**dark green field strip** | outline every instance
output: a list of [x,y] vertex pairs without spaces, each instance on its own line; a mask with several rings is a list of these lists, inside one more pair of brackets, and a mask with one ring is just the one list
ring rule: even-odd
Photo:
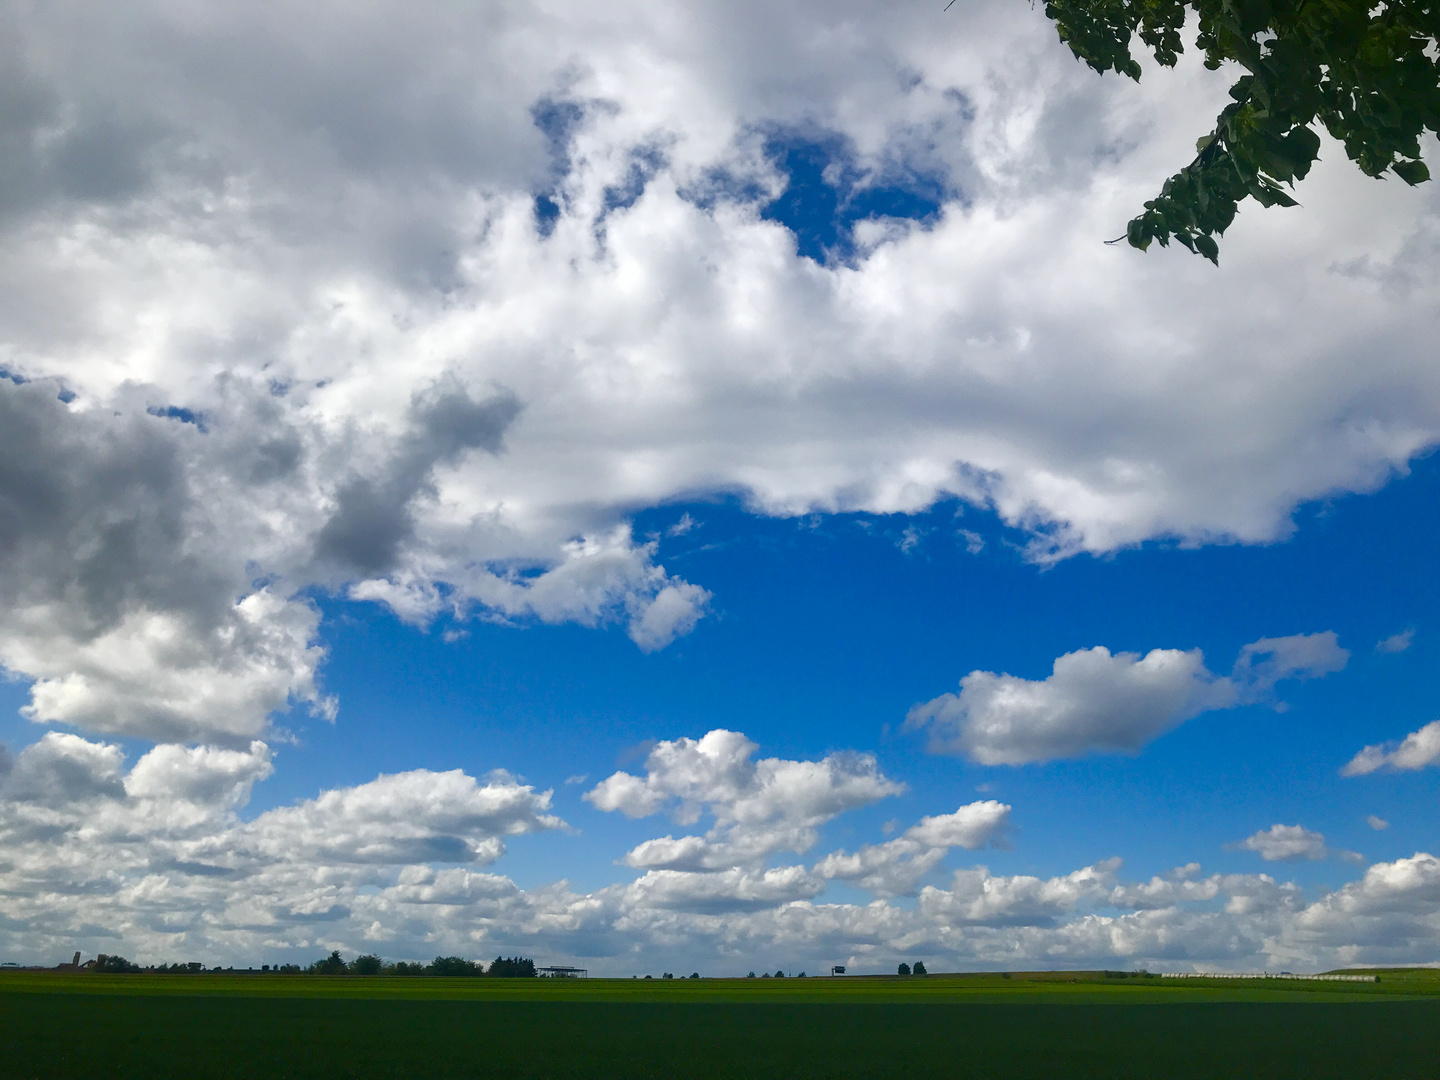
[[0,998],[0,1070],[7,1080],[340,1080],[395,1078],[629,1078],[799,1080],[811,1078],[947,1078],[1065,1080],[1155,1078],[1354,1080],[1361,1077],[1434,1078],[1440,1061],[1440,1003],[1429,1001],[1299,1004],[1187,1004],[1164,1008],[1124,1005],[830,1005],[623,1004],[592,1002],[353,1000],[14,994]]
[[0,1001],[9,993],[358,999],[770,1004],[775,1003],[968,1003],[1025,1001],[1051,1003],[1127,1003],[1355,1001],[1421,996],[1440,998],[1440,981],[1362,983],[1298,982],[1267,980],[1106,980],[1093,978],[969,976],[911,979],[877,978],[760,980],[738,979],[697,980],[420,978],[330,977],[225,974],[179,975],[104,975],[19,972],[0,975]]

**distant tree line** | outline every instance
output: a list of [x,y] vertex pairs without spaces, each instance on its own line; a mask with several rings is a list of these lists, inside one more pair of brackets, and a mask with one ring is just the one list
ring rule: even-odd
[[[296,964],[264,965],[259,972],[298,975],[414,976],[532,978],[538,976],[534,961],[527,958],[498,956],[489,965],[457,956],[437,957],[429,963],[399,961],[391,963],[374,954],[361,955],[348,963],[337,950],[305,967]],[[120,956],[102,956],[84,968],[88,971],[110,973],[194,974],[226,971],[234,973],[237,969],[208,968],[198,962],[162,964],[145,967],[132,963]],[[254,973],[255,969],[238,969],[243,972]]]
[[308,971],[312,974],[328,975],[473,977],[534,978],[537,974],[534,960],[526,958],[497,956],[488,966],[481,962],[458,956],[437,956],[428,964],[401,961],[389,964],[377,955],[365,954],[346,964],[339,951],[334,951],[326,958],[311,965]]

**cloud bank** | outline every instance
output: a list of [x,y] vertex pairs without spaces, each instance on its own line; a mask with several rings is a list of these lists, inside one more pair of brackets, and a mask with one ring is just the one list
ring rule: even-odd
[[[665,570],[663,544],[630,534],[635,511],[694,495],[735,494],[757,513],[912,512],[949,498],[981,506],[1028,535],[1033,559],[1112,550],[1152,539],[1266,541],[1285,536],[1296,505],[1337,491],[1373,491],[1440,437],[1440,377],[1425,357],[1437,335],[1435,194],[1370,182],[1324,161],[1306,183],[1304,211],[1244,215],[1228,240],[1224,275],[1183,257],[1103,246],[1213,114],[1221,84],[1193,63],[1135,85],[1099,79],[1072,59],[1040,12],[997,0],[947,12],[853,1],[775,6],[702,3],[658,21],[648,4],[433,9],[307,3],[284,16],[247,2],[208,12],[155,2],[97,13],[81,31],[63,7],[13,7],[0,16],[4,164],[0,256],[0,664],[35,686],[32,718],[100,733],[245,747],[286,706],[334,713],[316,678],[323,656],[310,589],[381,602],[414,623],[475,617],[622,626],[642,649],[662,649],[704,619],[710,591]],[[792,214],[807,183],[833,217],[805,226]],[[1178,716],[1199,705],[1182,685],[1154,708]]]
[[[1440,948],[1440,861],[1424,853],[1371,866],[1360,878],[1309,900],[1298,886],[1261,874],[1203,874],[1197,862],[1145,881],[1126,881],[1117,857],[1052,877],[992,873],[983,863],[945,867],[946,856],[1003,842],[1013,807],[989,799],[922,819],[891,840],[824,853],[811,865],[774,859],[813,844],[820,825],[899,790],[863,758],[759,759],[743,734],[717,730],[699,739],[656,744],[643,777],[620,772],[591,791],[592,803],[611,812],[714,818],[706,834],[649,841],[617,860],[636,874],[631,880],[580,893],[563,880],[524,889],[493,867],[516,837],[536,845],[565,824],[550,809],[551,794],[496,774],[483,782],[458,771],[397,773],[244,818],[250,794],[274,769],[270,748],[156,747],[128,766],[120,747],[53,731],[12,758],[0,756],[0,949],[48,963],[78,947],[118,953],[143,961],[266,962],[309,958],[333,948],[403,958],[522,950],[620,975],[681,966],[724,975],[759,967],[849,962],[861,970],[891,970],[897,956],[924,957],[933,970],[1014,964],[1234,968],[1413,961]],[[1322,857],[1325,838],[1297,826],[1275,826],[1244,843],[1271,861]],[[825,897],[836,881],[870,894],[869,902]],[[786,774],[808,779],[793,788],[774,780]]]

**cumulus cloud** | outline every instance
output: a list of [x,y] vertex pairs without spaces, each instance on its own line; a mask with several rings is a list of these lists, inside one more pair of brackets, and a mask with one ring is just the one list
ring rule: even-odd
[[[641,842],[623,856],[621,863],[647,872],[631,886],[641,894],[664,898],[664,906],[703,912],[761,906],[760,898],[783,895],[788,900],[808,899],[822,892],[826,879],[846,875],[826,859],[812,872],[801,866],[766,868],[767,861],[778,852],[806,853],[819,839],[819,827],[842,813],[903,792],[904,786],[883,776],[873,755],[835,752],[816,762],[754,757],[757,745],[740,733],[718,728],[699,738],[657,742],[646,758],[644,777],[618,771],[583,796],[599,809],[638,818],[666,812],[680,825],[694,825],[708,814],[714,822],[703,835],[665,836]],[[922,823],[928,843],[909,841],[914,851],[894,854],[890,876],[921,875],[950,847],[994,831],[1002,825],[1006,806],[997,813],[979,804]]]
[[[1102,245],[1210,119],[1222,86],[1192,63],[1139,86],[1098,79],[1073,61],[1040,13],[1000,0],[939,12],[849,1],[784,5],[698,4],[659,22],[648,5],[459,8],[135,4],[96,8],[80,33],[64,10],[40,5],[0,11],[0,367],[0,665],[32,685],[31,719],[105,734],[203,745],[157,747],[128,770],[117,746],[53,732],[0,764],[0,905],[6,942],[63,951],[88,926],[157,959],[331,946],[417,951],[523,940],[611,958],[683,940],[715,957],[763,948],[878,956],[913,946],[980,963],[1006,958],[1384,956],[1431,947],[1425,855],[1390,865],[1295,923],[1296,900],[1277,885],[1184,879],[1143,886],[1147,906],[1120,910],[1103,867],[1047,879],[968,877],[916,906],[824,904],[817,870],[766,865],[777,852],[810,852],[827,820],[900,790],[865,755],[760,762],[743,736],[676,741],[644,777],[617,774],[592,792],[596,807],[714,825],[702,835],[654,838],[626,855],[637,880],[583,894],[562,883],[527,890],[485,871],[508,836],[556,827],[547,794],[503,778],[407,772],[241,820],[238,810],[274,764],[262,736],[287,706],[330,717],[314,588],[382,603],[416,624],[451,616],[622,626],[641,649],[657,649],[698,626],[711,597],[664,566],[667,538],[637,541],[628,523],[637,510],[700,494],[734,493],[757,513],[910,512],[955,497],[1025,531],[1037,561],[1164,538],[1261,542],[1285,536],[1296,504],[1337,491],[1374,491],[1440,436],[1434,193],[1366,182],[1332,152],[1307,182],[1305,210],[1245,216],[1230,234],[1224,276],[1168,252],[1141,257]],[[998,761],[1138,746],[1223,694],[1262,699],[1280,678],[1340,662],[1316,639],[1260,641],[1225,680],[1191,653],[1079,654],[1041,683],[985,672],[931,733]],[[935,207],[925,221],[838,222],[829,253],[775,219],[788,143],[822,143],[852,191],[917,191]],[[938,826],[856,854],[878,891],[969,832]],[[989,735],[966,743],[971,702]]]
[[931,751],[966,756],[984,765],[1012,765],[1105,752],[1130,753],[1201,712],[1265,700],[1279,681],[1289,678],[1314,678],[1342,669],[1349,658],[1332,631],[1315,634],[1263,639],[1243,647],[1229,677],[1217,676],[1206,667],[1200,650],[1156,649],[1142,657],[1134,652],[1113,654],[1102,645],[1057,657],[1051,675],[1042,681],[978,670],[962,677],[960,694],[948,693],[910,709],[906,727],[929,730]]
[[242,819],[254,785],[272,775],[272,756],[267,744],[256,740],[246,749],[157,745],[126,770],[121,749],[53,731],[16,755],[0,781],[0,839],[7,856],[0,868],[1,914],[29,951],[100,926],[149,950],[192,945],[213,950],[244,938],[256,946],[278,934],[307,935],[315,925],[350,919],[358,891],[380,882],[403,890],[432,889],[412,902],[437,903],[436,890],[496,899],[517,892],[507,880],[474,874],[460,882],[416,876],[415,867],[438,863],[487,864],[504,853],[504,838],[564,826],[549,810],[550,794],[500,777],[482,783],[458,771],[437,773],[421,770],[389,776]]
[[1369,827],[1376,831],[1383,831],[1389,827],[1389,821],[1373,814],[1366,817],[1366,822]]
[[694,873],[668,869],[651,870],[625,889],[625,903],[639,909],[677,910],[699,914],[718,914],[728,912],[769,910],[794,901],[811,899],[823,890],[824,882],[809,873],[801,866],[788,866],[761,871],[735,867],[713,873]]
[[[1305,210],[1244,216],[1227,239],[1225,275],[1166,251],[1144,256],[1103,246],[1212,116],[1223,87],[1195,62],[1136,85],[1097,78],[1072,59],[1039,12],[997,0],[940,12],[849,0],[776,6],[700,3],[658,22],[646,5],[344,10],[316,1],[292,18],[246,2],[207,12],[148,3],[107,10],[84,25],[44,5],[5,11],[0,86],[7,181],[0,205],[0,364],[0,426],[0,664],[36,684],[34,719],[147,738],[247,745],[286,704],[332,711],[315,679],[321,656],[308,588],[348,590],[422,624],[438,614],[622,625],[641,649],[658,649],[698,625],[709,596],[626,530],[635,510],[702,493],[734,492],[758,513],[909,512],[955,497],[1029,532],[1036,560],[1156,539],[1267,541],[1286,535],[1295,505],[1336,491],[1373,491],[1440,437],[1440,381],[1424,347],[1436,338],[1434,193],[1368,182],[1330,151],[1306,183]],[[904,192],[932,207],[925,220],[839,220],[828,251],[783,224],[786,147],[809,142],[833,158],[837,206],[861,207],[864,193]]]
[[[1204,874],[1192,863],[1141,882],[1123,879],[1118,858],[1047,877],[968,867],[920,890],[914,904],[896,904],[897,864],[946,846],[975,848],[996,839],[1009,808],[981,802],[923,819],[887,844],[914,844],[908,854],[885,845],[824,856],[815,867],[747,863],[703,871],[651,865],[631,881],[579,892],[563,881],[526,888],[485,867],[508,837],[560,828],[544,793],[496,772],[483,781],[458,773],[399,773],[243,819],[238,812],[273,767],[269,747],[156,747],[128,767],[119,747],[50,732],[0,765],[0,946],[12,955],[46,961],[78,947],[114,951],[145,961],[184,959],[245,963],[308,958],[333,948],[417,959],[448,951],[480,956],[518,947],[555,958],[584,957],[591,969],[623,974],[675,963],[710,971],[743,971],[776,954],[816,969],[829,957],[848,958],[859,969],[889,970],[897,953],[957,966],[1291,967],[1416,961],[1440,948],[1440,871],[1426,853],[1370,867],[1361,878],[1308,902],[1299,886],[1262,874]],[[826,883],[837,878],[868,884],[880,896],[866,905],[826,901]]]
[[951,814],[926,817],[895,839],[877,845],[866,845],[852,855],[842,851],[831,853],[815,865],[815,872],[823,878],[848,880],[880,896],[911,894],[920,880],[940,862],[953,846],[973,850],[991,844],[1002,845],[1012,807],[994,800],[984,800],[963,806]]
[[124,792],[122,777],[123,755],[118,747],[90,742],[73,735],[50,732],[22,752],[3,778],[3,793],[6,798],[18,802],[65,806],[121,796]]
[[140,758],[124,779],[125,793],[133,799],[174,800],[235,809],[248,803],[253,785],[269,777],[273,771],[269,747],[257,740],[244,752],[212,747],[157,746]]
[[0,381],[0,561],[0,665],[33,681],[28,716],[35,721],[65,723],[95,731],[162,739],[222,738],[243,744],[264,731],[268,715],[296,700],[327,716],[334,707],[317,689],[316,670],[324,652],[312,644],[319,617],[312,605],[252,586],[244,567],[247,534],[254,531],[242,501],[227,535],[194,504],[197,484],[225,486],[227,469],[247,467],[244,453],[224,465],[194,460],[216,450],[228,456],[231,448],[208,444],[192,426],[147,414],[141,406],[121,415],[66,408],[53,381]]
[[641,843],[624,857],[629,866],[678,870],[722,870],[740,866],[757,867],[777,851],[805,852],[818,841],[818,827],[844,812],[902,792],[905,786],[885,778],[872,754],[836,753],[814,762],[773,758],[753,759],[758,746],[740,733],[717,728],[698,740],[687,738],[657,743],[646,758],[644,777],[618,771],[583,796],[598,809],[637,818],[668,811],[679,825],[693,825],[708,813],[715,824],[702,836],[665,837]]
[[1022,875],[993,877],[985,867],[956,872],[951,889],[945,890],[931,886],[921,891],[919,904],[926,915],[945,926],[983,925],[996,926],[1051,925],[1085,901],[1098,901],[1108,896],[1115,883],[1115,873],[1121,862],[1115,858],[1076,871],[1066,876],[1046,879]]
[[506,850],[501,837],[560,827],[561,820],[548,812],[551,794],[501,778],[482,785],[458,769],[442,773],[420,770],[380,777],[357,787],[334,790],[299,805],[267,811],[250,824],[245,833],[265,854],[322,864],[345,863],[377,863],[387,865],[429,862],[490,864]]
[[1276,824],[1268,830],[1258,831],[1237,845],[1241,849],[1255,852],[1267,861],[1324,860],[1330,853],[1323,834],[1306,829],[1301,826]]
[[1314,951],[1327,949],[1350,964],[1412,963],[1412,958],[1433,956],[1440,929],[1440,858],[1423,852],[1413,856],[1371,866],[1359,881],[1351,882],[1303,909],[1284,929],[1286,944],[1293,948]]
[[1440,721],[1434,721],[1411,733],[1397,743],[1386,743],[1366,746],[1340,770],[1343,776],[1367,775],[1383,769],[1397,771],[1416,771],[1440,761]]

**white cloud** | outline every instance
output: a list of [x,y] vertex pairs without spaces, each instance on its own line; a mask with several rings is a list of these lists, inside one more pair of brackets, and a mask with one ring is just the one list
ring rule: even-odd
[[1440,721],[1434,721],[1411,733],[1400,742],[1370,745],[1363,748],[1340,772],[1345,776],[1365,775],[1384,769],[1399,771],[1415,771],[1440,762]]
[[1415,635],[1415,628],[1411,627],[1383,639],[1376,643],[1375,652],[1383,654],[1395,654],[1403,652],[1409,649],[1413,643]]
[[812,898],[823,890],[824,882],[809,874],[803,866],[789,866],[760,871],[735,867],[713,873],[699,873],[668,869],[651,870],[625,889],[625,904],[640,909],[676,910],[704,914],[717,914],[726,912],[769,910],[790,902]]
[[1338,644],[1338,637],[1332,630],[1320,633],[1261,639],[1242,648],[1232,671],[1231,679],[1240,689],[1240,699],[1247,701],[1263,698],[1280,681],[1287,679],[1309,679],[1321,677],[1343,670],[1349,659],[1349,652]]
[[1241,849],[1255,852],[1267,861],[1324,860],[1330,853],[1323,834],[1306,829],[1301,826],[1276,824],[1268,830],[1258,831],[1237,845]]
[[1200,651],[1154,650],[1142,658],[1134,653],[1111,654],[1107,648],[1097,647],[1064,655],[1055,660],[1053,674],[1041,682],[976,670],[962,678],[960,694],[947,694],[911,709],[906,726],[930,728],[932,750],[968,756],[983,764],[1017,764],[1100,751],[1133,751],[1191,716],[1234,700],[1233,687],[1207,671]]
[[1383,831],[1389,827],[1389,822],[1377,815],[1371,815],[1366,816],[1366,822],[1369,827],[1376,831]]
[[333,790],[299,805],[267,811],[250,824],[245,833],[268,856],[320,863],[376,863],[388,865],[427,862],[492,862],[506,850],[501,837],[561,827],[561,820],[548,812],[552,792],[536,793],[530,786],[498,778],[482,785],[459,769],[441,773],[419,770],[384,776],[356,787]]
[[646,757],[644,778],[618,771],[583,796],[600,810],[638,818],[667,811],[679,825],[694,825],[704,813],[712,815],[715,823],[704,836],[666,837],[642,843],[625,856],[626,864],[638,867],[717,870],[743,866],[756,867],[776,851],[806,852],[818,839],[818,828],[841,813],[902,792],[905,786],[885,778],[872,754],[834,753],[816,762],[772,758],[752,760],[758,747],[741,733],[717,729],[697,740],[688,738],[658,742]]
[[[1222,274],[1179,252],[1138,254],[1102,245],[1207,128],[1224,87],[1193,61],[1135,84],[1098,78],[1073,59],[1038,12],[995,0],[939,11],[853,1],[765,6],[701,3],[658,21],[647,5],[343,10],[317,1],[293,16],[243,2],[212,11],[142,3],[106,11],[83,26],[43,5],[4,12],[7,177],[0,213],[0,363],[32,383],[0,382],[7,523],[0,566],[0,664],[37,684],[34,718],[143,737],[247,744],[287,702],[326,710],[307,588],[351,589],[421,623],[450,606],[463,615],[621,625],[647,650],[689,631],[707,608],[705,585],[676,578],[625,527],[636,510],[691,496],[732,491],[758,512],[912,511],[955,496],[1030,532],[1036,559],[1166,539],[1264,542],[1287,535],[1295,505],[1337,491],[1374,491],[1440,436],[1440,380],[1425,347],[1436,338],[1435,193],[1366,181],[1331,147],[1304,188],[1304,210],[1244,214],[1227,238]],[[799,131],[835,139],[863,184],[921,175],[943,202],[931,222],[862,224],[853,259],[817,266],[760,207],[783,185],[762,133]],[[538,194],[559,210],[548,236],[536,223]],[[271,598],[246,615],[258,580]]]
[[1333,632],[1261,640],[1243,647],[1229,678],[1210,673],[1199,650],[1156,649],[1145,655],[1111,652],[1102,645],[1057,657],[1051,675],[1042,681],[976,670],[962,678],[960,694],[949,693],[911,708],[905,725],[929,730],[931,751],[966,756],[984,765],[1012,765],[1101,752],[1132,752],[1199,713],[1264,699],[1281,679],[1317,677],[1343,668],[1350,654],[1340,647]]
[[940,862],[953,846],[973,850],[992,843],[998,846],[1003,842],[1012,807],[994,800],[987,800],[964,805],[951,814],[926,817],[899,837],[881,844],[864,846],[853,855],[842,851],[831,853],[816,864],[814,872],[823,878],[848,880],[880,896],[906,895],[912,892],[921,879]]
[[3,777],[3,793],[6,798],[18,801],[63,806],[122,795],[124,791],[121,775],[123,755],[117,746],[92,743],[74,735],[51,732],[23,751]]
[[[324,651],[310,644],[320,619],[313,607],[301,601],[284,601],[262,589],[242,599],[220,625],[200,631],[179,612],[128,612],[116,625],[82,643],[63,633],[36,632],[13,636],[6,651],[6,666],[35,678],[24,714],[37,722],[69,724],[96,732],[178,740],[204,738],[243,741],[266,730],[268,716],[296,698],[309,704],[313,712],[333,719],[336,702],[319,694],[314,675]],[[61,616],[52,607],[22,613],[30,627],[45,618]]]
[[1350,883],[1303,909],[1285,929],[1285,944],[1311,952],[1328,948],[1346,964],[1382,964],[1413,962],[1412,958],[1433,956],[1440,933],[1440,859],[1427,853],[1418,853],[1411,857],[1372,865],[1359,881]]
[[[212,963],[313,959],[332,949],[425,959],[438,952],[482,956],[513,949],[557,959],[584,957],[592,970],[621,974],[676,966],[724,974],[781,963],[820,968],[828,957],[848,958],[860,970],[891,970],[894,955],[923,956],[933,967],[1098,966],[1293,968],[1416,961],[1440,948],[1440,874],[1428,853],[1370,867],[1361,878],[1306,904],[1300,887],[1265,875],[1204,875],[1195,863],[1140,883],[1123,880],[1118,858],[1047,878],[961,868],[944,887],[925,885],[914,904],[827,902],[825,867],[856,858],[837,851],[816,866],[747,864],[706,871],[653,865],[631,881],[582,892],[562,881],[530,888],[476,866],[499,854],[504,838],[558,827],[544,794],[495,772],[485,783],[459,773],[398,773],[241,820],[237,812],[272,766],[269,748],[158,747],[127,770],[119,748],[53,732],[0,765],[0,950],[43,961],[79,948],[118,952],[143,962],[193,958]],[[980,846],[1004,823],[1005,806],[981,803],[924,819],[895,840],[915,843],[915,860],[936,845]],[[885,864],[886,843],[858,853],[881,885],[901,859]]]
[[125,794],[134,799],[169,799],[235,809],[248,803],[253,785],[274,773],[269,748],[262,742],[255,740],[245,752],[209,747],[182,747],[171,744],[157,746],[140,758],[124,779]]
[[1008,926],[1052,925],[1085,901],[1097,902],[1108,896],[1115,883],[1114,874],[1120,865],[1120,859],[1111,859],[1064,876],[1044,880],[1030,876],[992,876],[986,868],[956,871],[950,891],[927,886],[921,893],[919,901],[922,912],[939,924],[950,927],[973,925]]

